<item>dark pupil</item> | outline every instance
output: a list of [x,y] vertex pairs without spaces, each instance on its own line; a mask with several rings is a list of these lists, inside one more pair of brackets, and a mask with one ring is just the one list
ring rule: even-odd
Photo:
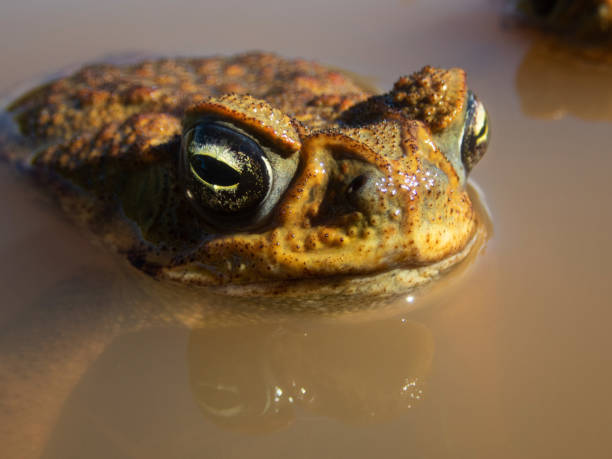
[[223,162],[216,159],[210,156],[204,155],[196,155],[191,158],[191,164],[198,175],[204,180],[213,185],[224,186],[230,186],[238,184],[240,181],[240,174],[235,170]]
[[476,139],[480,139],[485,133],[487,128],[488,120],[485,120],[480,130],[475,136]]

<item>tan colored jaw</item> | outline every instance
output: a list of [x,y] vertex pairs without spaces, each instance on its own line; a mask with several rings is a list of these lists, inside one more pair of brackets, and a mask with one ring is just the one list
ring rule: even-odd
[[[290,305],[305,310],[315,309],[323,305],[327,309],[335,303],[344,307],[352,300],[371,300],[377,304],[401,295],[409,294],[425,286],[471,257],[476,255],[489,237],[488,224],[479,222],[473,235],[468,244],[459,252],[438,262],[425,266],[406,268],[399,268],[379,273],[362,276],[340,276],[322,279],[308,279],[284,281],[276,281],[203,287],[206,291],[247,301],[257,303],[259,299],[265,299],[266,304]],[[201,280],[187,272],[166,271],[161,274],[163,278],[185,284],[201,284]]]

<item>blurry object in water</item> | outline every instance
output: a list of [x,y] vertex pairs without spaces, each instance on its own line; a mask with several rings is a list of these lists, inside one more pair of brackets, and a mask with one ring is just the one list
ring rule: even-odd
[[540,39],[534,43],[524,58],[517,72],[516,83],[523,112],[532,118],[559,119],[569,114],[585,120],[612,120],[612,50],[600,47],[572,45],[551,37]]
[[518,0],[516,8],[520,15],[529,22],[542,28],[554,31],[579,40],[599,41],[612,39],[612,0]]
[[[82,407],[86,413],[107,411],[109,401],[82,378],[90,377],[99,382],[95,371],[107,374],[108,369],[96,370],[99,360],[124,337],[150,330],[177,330],[191,328],[187,358],[192,391],[197,404],[206,417],[225,429],[253,433],[261,433],[280,430],[300,416],[300,410],[355,424],[388,420],[396,417],[418,403],[433,359],[434,346],[432,333],[425,326],[396,316],[405,316],[421,298],[414,298],[386,307],[358,310],[352,305],[328,314],[321,312],[273,311],[266,305],[241,304],[229,297],[204,294],[203,290],[158,282],[109,258],[105,269],[85,269],[44,291],[32,304],[24,305],[0,336],[0,431],[1,457],[32,459],[42,457],[42,451],[51,445],[62,426],[84,417],[83,412],[73,412],[71,406]],[[125,422],[125,412],[112,408],[120,405],[139,420],[139,410],[127,408],[124,400],[111,399],[106,425],[116,425],[115,414]],[[86,403],[70,405],[69,399],[81,396],[80,384],[87,388]],[[141,358],[154,362],[157,358],[154,350],[145,347]],[[98,424],[81,426],[85,435],[96,435]],[[80,440],[71,440],[64,445],[78,447]],[[179,353],[170,358],[184,360],[183,347]],[[123,376],[126,371],[111,358]],[[143,394],[152,389],[150,385],[138,391]],[[54,457],[90,457],[62,454]],[[97,409],[97,403],[104,405],[105,410]]]
[[257,434],[275,431],[286,427],[296,418],[296,410],[305,409],[316,414],[354,424],[383,422],[396,417],[416,404],[422,398],[423,382],[429,371],[433,357],[434,344],[431,332],[421,324],[397,318],[364,323],[328,322],[304,329],[263,323],[256,325],[194,330],[191,335],[188,353],[191,386],[195,398],[204,415],[225,429]]

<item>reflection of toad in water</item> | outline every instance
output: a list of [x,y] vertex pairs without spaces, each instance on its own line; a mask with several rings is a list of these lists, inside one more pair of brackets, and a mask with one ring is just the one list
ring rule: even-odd
[[587,120],[612,120],[612,50],[600,47],[573,44],[551,37],[541,38],[531,47],[517,71],[516,83],[521,102],[522,109],[527,115],[535,118],[558,119],[568,114]]
[[290,326],[267,324],[196,330],[191,334],[188,355],[192,391],[203,413],[222,428],[252,433],[264,433],[287,427],[301,410],[352,423],[372,423],[394,418],[413,406],[422,396],[423,381],[429,370],[433,355],[434,344],[430,331],[422,325],[402,319],[389,319],[365,323],[327,322],[297,329]]

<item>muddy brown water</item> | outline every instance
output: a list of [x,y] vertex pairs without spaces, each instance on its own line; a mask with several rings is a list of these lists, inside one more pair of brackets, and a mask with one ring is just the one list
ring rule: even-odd
[[211,305],[199,309],[191,293],[169,292],[126,271],[116,258],[71,225],[15,172],[0,166],[0,458],[386,457],[393,458],[607,458],[612,456],[612,361],[611,207],[612,58],[582,59],[530,33],[501,24],[500,3],[486,0],[418,1],[200,2],[36,0],[28,3],[9,0],[0,5],[0,92],[11,94],[59,71],[96,59],[137,54],[204,55],[260,49],[317,60],[361,74],[387,89],[398,75],[429,65],[465,67],[470,84],[489,109],[493,132],[489,152],[472,173],[491,209],[494,232],[485,249],[461,276],[432,293],[399,301],[393,308],[334,317],[270,315],[261,321],[245,315],[232,316]]

